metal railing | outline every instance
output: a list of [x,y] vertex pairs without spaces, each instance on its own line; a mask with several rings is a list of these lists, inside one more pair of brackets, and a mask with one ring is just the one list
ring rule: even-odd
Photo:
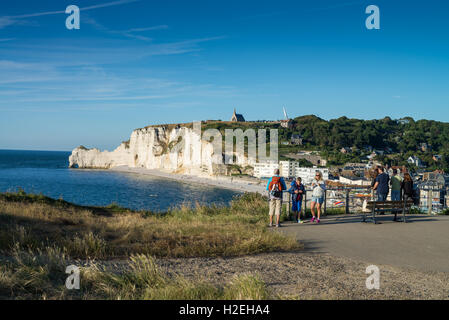
[[419,200],[419,204],[418,206],[421,211],[429,214],[440,213],[444,210],[448,208],[449,203],[448,190],[440,187],[434,187],[424,186],[419,188],[419,192],[418,196]]
[[[364,205],[363,204],[365,200],[369,201],[376,200],[376,193],[368,187],[364,188],[339,187],[337,188],[329,188],[325,190],[324,202],[322,206],[322,215],[333,213],[349,214],[354,213],[362,213]],[[423,213],[432,214],[437,214],[448,208],[449,202],[449,196],[446,189],[438,188],[423,188],[418,190],[416,199],[418,204],[416,207]],[[307,190],[303,196],[302,205],[302,212],[307,213],[310,208],[312,189]],[[287,215],[291,214],[292,196],[289,192],[284,192],[283,197],[283,202]],[[391,201],[391,194],[386,198]]]
[[[325,190],[324,202],[322,206],[322,215],[326,215],[328,212],[333,211],[340,213],[349,214],[356,211],[361,212],[363,207],[363,202],[365,199],[369,200],[374,199],[371,190],[366,188],[333,188]],[[302,203],[302,212],[305,213],[310,208],[312,199],[312,190],[306,190],[303,196]],[[286,211],[287,215],[290,215],[292,203],[292,196],[289,192],[284,192],[283,201],[286,207]]]

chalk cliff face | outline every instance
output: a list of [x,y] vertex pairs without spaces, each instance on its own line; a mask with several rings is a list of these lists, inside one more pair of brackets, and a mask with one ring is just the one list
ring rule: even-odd
[[[198,175],[226,175],[230,169],[222,163],[222,159],[226,157],[223,153],[214,151],[213,143],[201,139],[201,131],[191,127],[179,127],[171,128],[164,127],[149,127],[133,131],[130,138],[129,142],[124,142],[113,151],[101,151],[97,149],[87,149],[81,146],[73,150],[69,160],[69,167],[74,168],[101,168],[106,169],[118,166],[138,167],[162,170],[171,172]],[[242,166],[249,165],[247,157],[235,155],[235,163]]]

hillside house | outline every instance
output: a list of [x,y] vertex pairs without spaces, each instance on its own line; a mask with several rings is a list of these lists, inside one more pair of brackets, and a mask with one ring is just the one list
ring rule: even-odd
[[420,168],[424,167],[423,163],[422,163],[421,159],[416,156],[410,156],[407,160],[408,163],[417,167]]
[[303,143],[303,139],[301,135],[299,134],[292,134],[291,139],[291,144],[294,145],[302,145]]
[[422,152],[426,152],[430,150],[432,148],[426,143],[421,143],[419,146],[419,147]]

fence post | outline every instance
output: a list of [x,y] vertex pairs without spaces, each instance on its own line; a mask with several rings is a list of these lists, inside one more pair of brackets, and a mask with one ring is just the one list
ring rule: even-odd
[[306,218],[307,208],[307,191],[306,191],[303,196],[304,210],[304,214],[303,212],[304,218],[304,219]]
[[323,215],[326,215],[327,209],[327,189],[325,190],[324,199],[324,206]]
[[432,202],[433,198],[432,197],[432,193],[433,193],[429,187],[427,196],[428,200],[428,214],[431,215],[432,213]]
[[346,189],[346,194],[345,209],[345,214],[349,214],[350,213],[349,210],[349,194],[350,190],[348,189]]
[[444,210],[446,206],[446,194],[443,190],[444,194],[443,192],[443,197],[442,210]]

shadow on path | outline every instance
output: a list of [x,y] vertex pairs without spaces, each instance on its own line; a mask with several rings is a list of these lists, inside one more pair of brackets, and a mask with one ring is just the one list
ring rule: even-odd
[[323,216],[320,224],[310,223],[299,224],[287,221],[279,231],[295,238],[304,244],[304,253],[326,253],[331,255],[347,257],[357,259],[375,264],[385,264],[429,271],[438,271],[449,272],[449,243],[448,239],[449,229],[449,216],[407,215],[407,223],[393,221],[393,215],[386,215],[378,216],[378,224],[374,224],[370,221],[362,223],[362,215]]

